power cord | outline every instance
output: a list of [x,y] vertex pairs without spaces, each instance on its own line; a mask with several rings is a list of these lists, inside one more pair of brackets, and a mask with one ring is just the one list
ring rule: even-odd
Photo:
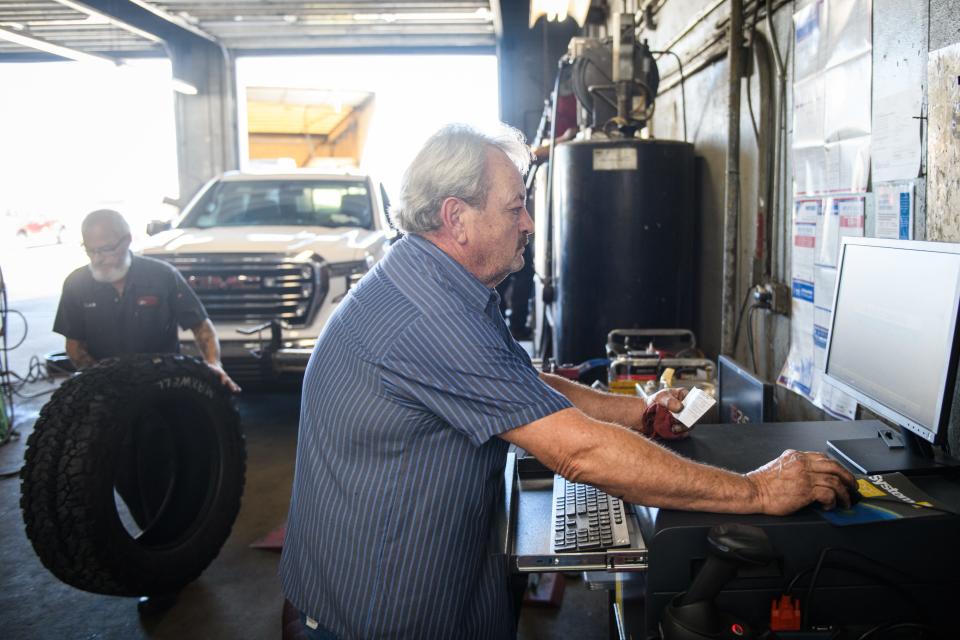
[[939,637],[935,629],[920,623],[901,622],[899,623],[886,623],[875,626],[862,634],[857,640],[870,640],[882,633],[884,637],[891,632],[906,630],[916,630],[922,632],[918,639],[922,639],[926,637],[928,632],[931,639],[935,639]]
[[[887,587],[895,591],[905,600],[913,604],[917,611],[923,612],[923,606],[921,602],[898,582],[872,570],[873,565],[891,574],[895,574],[904,582],[916,580],[913,576],[893,566],[861,553],[842,547],[826,547],[821,551],[814,569],[805,569],[797,573],[787,586],[785,593],[791,596],[800,578],[808,573],[813,572],[810,583],[807,588],[806,600],[804,605],[801,628],[808,628],[813,597],[820,574],[824,568],[842,571],[870,579],[876,583]],[[862,561],[871,567],[866,568],[839,561],[828,563],[826,559],[828,555],[842,553]]]
[[[29,324],[24,314],[19,311],[9,308],[4,275],[0,267],[0,447],[20,435],[15,426],[16,413],[15,398],[28,400],[38,398],[53,392],[56,387],[35,393],[25,393],[24,389],[27,385],[52,379],[48,367],[35,355],[30,358],[27,373],[23,376],[11,370],[9,362],[9,353],[23,345],[29,332]],[[23,324],[23,332],[15,344],[9,344],[11,314],[19,317]],[[0,477],[10,477],[10,473],[0,472]],[[63,373],[72,373],[64,369]],[[56,368],[53,364],[49,368]]]
[[[753,328],[753,313],[759,309],[769,309],[769,304],[762,298],[765,294],[757,287],[750,287],[746,293],[738,311],[737,320],[734,331],[734,337],[733,352],[735,354],[740,341],[740,337],[744,313],[747,312],[748,320],[746,327],[748,344],[748,348],[754,372],[759,373],[756,357],[756,351]],[[758,301],[753,304],[748,306],[751,297],[753,297]]]
[[9,376],[16,379],[16,382],[12,383],[12,391],[14,395],[23,399],[32,399],[50,394],[56,390],[56,387],[31,394],[25,394],[20,390],[27,385],[39,382],[48,382],[53,379],[48,370],[53,369],[68,376],[74,372],[67,369],[59,367],[51,363],[45,364],[38,356],[34,355],[29,359],[27,374],[22,376],[12,371],[7,372]]
[[[755,140],[759,143],[759,130],[753,106],[751,84],[752,73],[746,73],[746,99],[752,127],[755,136]],[[748,48],[749,54],[748,60],[752,61],[755,55],[755,47],[758,19],[760,8],[759,2],[756,2],[754,9],[752,25],[750,29],[750,44]]]
[[[9,318],[8,314],[15,314],[20,318],[23,324],[23,332],[18,341],[12,346],[7,346],[5,343],[1,348],[5,351],[11,351],[16,349],[22,345],[26,340],[27,334],[28,323],[23,313],[17,310],[5,308],[7,303],[3,302],[4,310],[0,311],[4,316],[2,323],[5,328],[9,328]],[[5,330],[3,334],[7,334]]]
[[[7,444],[17,433],[14,426],[15,416],[13,396],[14,388],[9,367],[8,353],[11,349],[7,343],[9,331],[8,314],[8,307],[4,275],[0,267],[0,445]],[[24,338],[26,334],[26,319],[20,314],[24,321]]]
[[687,125],[687,101],[685,95],[685,75],[683,69],[682,61],[679,55],[672,50],[664,51],[652,51],[649,53],[656,55],[670,55],[674,57],[678,66],[680,77],[680,83],[682,107],[683,129],[683,136],[684,142],[688,142]]
[[754,372],[759,373],[756,356],[756,349],[753,328],[753,315],[756,310],[766,308],[759,304],[752,304],[748,310],[747,327],[748,345]]
[[735,354],[738,346],[743,316],[750,298],[754,290],[751,287],[747,292],[740,306],[737,316],[737,321],[735,326],[733,352]]

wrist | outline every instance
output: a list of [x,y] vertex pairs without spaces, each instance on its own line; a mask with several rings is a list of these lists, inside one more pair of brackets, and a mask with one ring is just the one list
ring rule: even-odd
[[745,507],[744,513],[763,513],[763,493],[757,478],[753,472],[739,475],[741,480],[740,501]]
[[641,428],[643,415],[647,407],[647,403],[640,396],[633,396],[619,395],[617,405],[617,414],[615,422],[631,428],[637,430]]

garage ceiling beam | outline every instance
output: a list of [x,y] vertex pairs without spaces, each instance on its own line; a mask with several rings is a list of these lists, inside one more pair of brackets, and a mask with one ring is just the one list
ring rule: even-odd
[[220,42],[212,35],[161,9],[144,0],[85,0],[81,2],[71,1],[75,3],[85,5],[111,18],[160,38],[169,45],[187,42],[198,39],[221,46]]
[[179,17],[172,14],[163,9],[143,0],[128,0],[132,3],[170,23],[215,43],[219,44],[218,40],[213,36],[205,31],[193,25]]
[[498,41],[503,37],[503,17],[501,9],[501,0],[490,0],[490,5],[493,16],[493,20],[495,36]]
[[143,38],[155,42],[163,42],[160,38],[152,33],[145,31],[85,4],[72,0],[53,0],[57,3],[75,11],[85,14],[94,18],[104,20],[117,27],[130,32]]

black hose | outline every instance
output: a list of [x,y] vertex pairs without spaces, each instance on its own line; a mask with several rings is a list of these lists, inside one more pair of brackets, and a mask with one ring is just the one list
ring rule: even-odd
[[[557,132],[557,111],[561,76],[565,67],[569,65],[569,60],[564,57],[559,60],[554,86],[551,114],[550,131],[550,142],[547,175],[547,191],[545,203],[546,229],[545,245],[546,249],[545,264],[545,277],[543,283],[544,290],[550,289],[550,305],[554,296],[552,295],[554,275],[553,270],[553,188],[554,162]],[[546,309],[547,301],[543,299],[544,307],[544,316],[541,320],[541,342],[545,342],[546,318]],[[550,355],[555,356],[556,352],[555,333],[551,325],[550,330]],[[546,344],[540,344],[540,357],[542,358],[546,349]]]
[[664,51],[651,51],[650,54],[663,55],[672,55],[675,59],[677,63],[680,76],[680,82],[682,106],[683,132],[683,136],[684,142],[688,142],[687,125],[687,111],[686,109],[687,103],[685,95],[685,75],[683,69],[682,61],[679,55],[672,50],[668,50]]

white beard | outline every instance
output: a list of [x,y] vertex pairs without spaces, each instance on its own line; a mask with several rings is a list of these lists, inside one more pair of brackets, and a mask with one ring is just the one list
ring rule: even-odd
[[104,268],[95,267],[91,264],[89,268],[93,278],[98,282],[111,284],[119,281],[126,277],[132,262],[132,254],[127,250],[122,264],[116,267]]

